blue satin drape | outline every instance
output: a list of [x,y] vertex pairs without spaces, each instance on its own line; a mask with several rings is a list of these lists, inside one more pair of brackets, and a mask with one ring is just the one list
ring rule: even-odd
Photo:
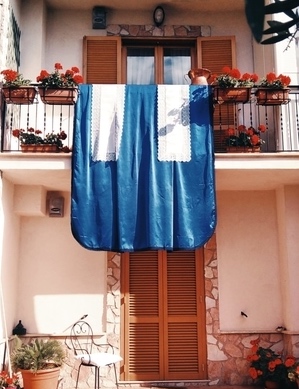
[[189,86],[190,103],[191,151],[191,162],[159,162],[157,156],[157,85],[127,85],[125,95],[125,111],[122,138],[118,161],[93,162],[91,158],[91,134],[90,130],[92,85],[81,85],[79,98],[75,110],[75,124],[73,146],[71,204],[71,226],[74,237],[84,247],[92,250],[131,251],[153,249],[191,249],[202,246],[213,234],[216,224],[216,214],[213,143],[212,134],[212,103],[210,86]]

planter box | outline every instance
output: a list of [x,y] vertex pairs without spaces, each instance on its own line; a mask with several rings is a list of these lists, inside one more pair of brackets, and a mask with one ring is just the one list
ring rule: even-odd
[[214,99],[218,104],[229,103],[245,103],[249,101],[251,96],[251,89],[253,89],[249,87],[237,88],[226,88],[214,87]]
[[44,104],[53,105],[73,105],[76,103],[78,96],[78,89],[77,87],[71,88],[52,88],[40,87],[38,88],[39,94],[41,99]]
[[55,153],[59,152],[59,147],[58,149],[57,145],[39,144],[22,144],[21,147],[22,152],[29,152],[34,153],[38,152],[47,153]]
[[247,147],[237,146],[228,146],[226,149],[227,153],[252,153],[259,152],[261,151],[260,146]]
[[21,86],[19,87],[3,87],[2,90],[3,97],[7,104],[17,104],[26,105],[31,104],[34,102],[37,92],[34,86]]
[[257,102],[257,105],[272,106],[286,104],[290,101],[289,96],[289,91],[291,90],[286,88],[282,89],[260,88],[258,88],[255,93],[256,98]]

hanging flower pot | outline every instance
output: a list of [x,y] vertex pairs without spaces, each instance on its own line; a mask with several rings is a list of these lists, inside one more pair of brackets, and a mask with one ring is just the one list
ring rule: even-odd
[[29,152],[34,153],[38,152],[47,153],[54,153],[59,152],[59,149],[57,145],[45,144],[22,144],[21,147],[22,152]]
[[31,104],[34,102],[36,95],[36,90],[34,86],[9,86],[5,87],[5,85],[2,89],[2,93],[5,100],[7,104],[18,104],[25,105]]
[[228,88],[214,87],[214,99],[218,104],[227,103],[245,103],[249,101],[250,100],[251,92],[252,87],[236,87]]
[[44,104],[53,105],[73,105],[76,103],[78,96],[78,88],[76,87],[60,88],[42,87],[38,87],[39,94],[41,99]]
[[79,68],[74,66],[64,72],[62,72],[63,67],[62,67],[61,63],[54,63],[54,70],[51,74],[45,70],[42,70],[35,80],[39,83],[39,91],[40,97],[43,103],[51,105],[72,105],[76,103],[78,96],[78,85],[83,82],[83,77],[79,73]]
[[228,146],[226,149],[227,153],[259,153],[261,150],[260,146]]
[[267,88],[258,88],[255,93],[257,104],[257,105],[270,106],[280,105],[284,104],[288,104],[290,100],[289,97],[289,93],[290,89],[285,88],[277,89],[273,89],[269,87]]
[[279,389],[280,386],[278,382],[276,381],[272,381],[268,380],[266,381],[265,382],[265,388],[268,389]]

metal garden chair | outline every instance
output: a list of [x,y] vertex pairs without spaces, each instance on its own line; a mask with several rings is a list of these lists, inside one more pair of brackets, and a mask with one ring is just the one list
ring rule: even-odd
[[[80,361],[76,382],[76,389],[78,385],[81,366],[93,367],[95,370],[95,382],[94,389],[100,389],[100,369],[101,367],[113,365],[116,385],[118,388],[118,382],[116,368],[116,364],[122,360],[121,356],[114,354],[114,348],[109,344],[97,344],[94,339],[93,331],[89,323],[79,319],[71,328],[70,335],[66,343],[68,348],[73,350],[76,359]],[[108,352],[108,350],[112,350],[112,352]]]

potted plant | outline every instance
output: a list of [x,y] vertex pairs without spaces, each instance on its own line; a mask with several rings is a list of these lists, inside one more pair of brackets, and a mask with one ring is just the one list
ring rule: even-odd
[[3,76],[3,83],[2,92],[5,100],[7,104],[33,104],[36,94],[36,90],[34,86],[30,85],[31,80],[25,79],[22,74],[17,71],[10,69],[6,69],[1,71],[1,75]]
[[24,343],[16,336],[14,348],[11,354],[11,363],[12,367],[15,372],[20,371],[22,376],[24,389],[56,389],[57,387],[60,370],[60,368],[63,364],[66,356],[65,351],[62,345],[59,341],[52,339],[46,340],[40,339],[36,339],[27,344]]
[[264,141],[261,137],[261,133],[264,133],[266,130],[266,125],[260,124],[257,129],[251,126],[247,128],[245,125],[239,125],[236,129],[231,127],[227,129],[227,136],[225,139],[225,143],[227,148],[227,152],[259,152],[260,148]]
[[18,374],[13,373],[11,374],[7,371],[4,370],[0,372],[0,388],[2,389],[7,388],[11,388],[20,389],[20,382]]
[[299,387],[299,363],[295,358],[289,357],[288,370],[288,377],[291,382],[296,382],[297,384],[298,389]]
[[214,87],[214,98],[217,103],[233,102],[244,103],[249,101],[252,88],[257,81],[259,77],[255,74],[245,73],[242,75],[239,69],[233,68],[232,70],[229,66],[225,66],[222,70],[223,73],[219,75],[212,75],[212,84]]
[[39,83],[39,92],[41,99],[45,104],[49,104],[53,105],[58,104],[67,105],[71,105],[76,103],[78,95],[78,84],[83,83],[83,78],[80,74],[80,71],[78,67],[72,67],[64,72],[62,72],[63,68],[60,63],[55,63],[54,67],[54,71],[50,73],[46,70],[42,70],[36,79]]
[[291,387],[291,382],[288,376],[288,369],[294,365],[295,358],[292,356],[287,356],[284,362],[281,355],[277,353],[270,348],[265,348],[259,345],[259,339],[251,340],[251,352],[247,359],[250,363],[249,374],[253,380],[258,382],[262,384],[266,388],[279,388],[283,389]]
[[257,89],[255,93],[258,105],[278,105],[285,104],[289,102],[289,93],[290,89],[287,88],[291,80],[289,76],[281,75],[283,74],[277,75],[271,71],[263,78],[257,86]]
[[23,129],[15,129],[11,132],[13,136],[19,139],[22,152],[58,152],[62,151],[65,152],[69,152],[70,150],[68,147],[63,145],[63,140],[67,139],[67,134],[63,131],[57,133],[51,132],[42,137],[42,131],[33,129],[32,127],[27,129],[27,132]]

